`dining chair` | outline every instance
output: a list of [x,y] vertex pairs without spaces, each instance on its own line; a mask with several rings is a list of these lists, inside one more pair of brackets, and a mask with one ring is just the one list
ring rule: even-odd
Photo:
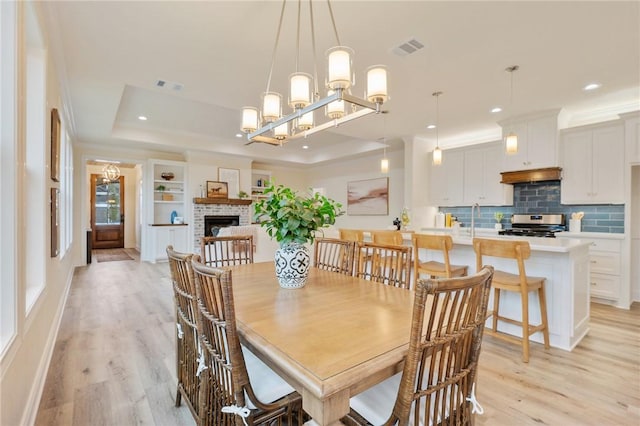
[[364,234],[363,230],[357,229],[348,229],[341,228],[339,231],[339,239],[357,242],[362,242],[364,239]]
[[369,425],[473,425],[475,412],[482,413],[482,408],[476,399],[475,386],[483,332],[493,272],[492,266],[486,266],[474,275],[464,277],[418,280],[413,309],[409,345],[402,372],[387,379],[350,399],[351,411],[343,420],[344,424]]
[[[451,236],[447,235],[414,234],[412,238],[414,253],[414,277],[416,284],[421,274],[425,274],[432,278],[449,278],[467,275],[468,265],[451,265],[449,257],[449,252],[453,246],[453,240]],[[419,255],[421,250],[429,255],[437,251],[438,259],[443,260],[429,260],[421,261]]]
[[371,232],[371,241],[378,244],[382,244],[403,245],[403,236],[401,231],[393,230],[376,230]]
[[253,263],[253,236],[249,235],[234,235],[230,236],[201,237],[201,252],[200,257],[206,265],[214,267],[219,267]]
[[246,348],[241,346],[236,321],[231,270],[210,267],[200,262],[199,255],[194,255],[192,261],[198,305],[199,333],[203,356],[199,370],[203,377],[200,404],[201,426],[218,426],[272,424],[302,425],[303,421],[302,398],[297,392],[250,351]]
[[199,422],[199,403],[200,381],[196,374],[198,366],[198,344],[196,294],[191,267],[192,254],[176,252],[170,244],[166,249],[169,263],[171,279],[174,295],[174,300],[176,319],[176,365],[177,387],[175,403],[176,407],[180,407],[183,397],[197,424]]
[[[522,362],[528,362],[530,353],[530,336],[537,332],[542,332],[543,336],[544,348],[549,350],[549,331],[547,315],[545,287],[545,277],[527,276],[525,268],[525,260],[529,258],[531,252],[529,242],[518,240],[501,240],[474,238],[473,245],[476,256],[476,264],[481,266],[487,257],[514,259],[517,264],[518,274],[496,270],[493,280],[494,296],[492,309],[487,316],[493,316],[492,329],[487,328],[487,333],[507,341],[514,342],[522,345]],[[521,320],[506,317],[499,314],[500,296],[502,290],[519,293],[521,300]],[[536,325],[530,324],[529,295],[530,291],[537,291],[540,311],[540,324]],[[522,338],[499,332],[497,328],[498,321],[502,321],[512,324],[519,325],[522,329]]]
[[412,247],[400,245],[379,244],[367,242],[359,242],[356,251],[357,252],[355,272],[355,276],[365,279],[401,288],[410,289],[411,285],[410,279]]
[[354,266],[354,248],[356,244],[354,241],[350,241],[332,238],[316,238],[314,244],[314,267],[321,269],[348,275],[352,275]]

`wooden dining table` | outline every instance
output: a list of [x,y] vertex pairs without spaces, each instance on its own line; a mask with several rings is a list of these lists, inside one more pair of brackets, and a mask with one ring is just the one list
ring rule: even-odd
[[318,425],[340,424],[338,420],[348,413],[350,397],[401,371],[408,344],[414,295],[413,291],[393,287],[334,272],[311,268],[306,286],[299,289],[283,289],[278,283],[273,262],[231,266],[238,331],[244,344],[302,395],[304,409]]

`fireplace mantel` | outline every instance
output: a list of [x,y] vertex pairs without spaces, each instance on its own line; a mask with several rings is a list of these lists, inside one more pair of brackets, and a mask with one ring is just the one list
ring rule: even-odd
[[238,205],[250,205],[253,201],[250,199],[238,199],[216,198],[201,198],[195,197],[197,198],[193,198],[193,204],[217,204]]

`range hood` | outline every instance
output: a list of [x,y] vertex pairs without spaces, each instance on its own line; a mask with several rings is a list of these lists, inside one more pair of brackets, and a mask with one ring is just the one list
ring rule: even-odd
[[525,183],[529,183],[547,181],[556,181],[561,180],[561,173],[562,169],[559,167],[552,167],[548,168],[543,168],[526,170],[503,172],[500,173],[502,177],[501,183],[506,184]]

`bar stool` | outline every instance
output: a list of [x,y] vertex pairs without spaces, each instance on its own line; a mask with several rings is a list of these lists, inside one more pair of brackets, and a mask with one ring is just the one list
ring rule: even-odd
[[[454,265],[450,264],[449,253],[453,246],[453,241],[451,236],[447,235],[436,235],[416,234],[412,237],[414,250],[414,267],[415,275],[414,280],[417,289],[417,283],[421,273],[427,275],[431,278],[449,278],[467,276],[468,272],[468,265]],[[419,256],[419,249],[442,252],[442,262],[432,260],[421,262]]]
[[[536,332],[543,332],[544,348],[549,349],[549,336],[545,292],[544,287],[545,277],[526,276],[524,261],[530,257],[530,245],[527,241],[508,240],[498,240],[474,238],[473,244],[477,262],[477,270],[481,270],[483,263],[483,256],[516,259],[518,267],[518,274],[495,270],[492,285],[494,289],[494,298],[493,309],[488,313],[487,319],[493,315],[493,329],[486,329],[487,333],[508,341],[522,343],[522,362],[529,362],[529,337]],[[520,293],[522,309],[522,321],[500,316],[499,312],[500,294],[501,290],[510,291]],[[529,305],[528,300],[530,291],[537,291],[540,308],[541,323],[537,325],[529,324]],[[522,327],[522,339],[496,331],[498,320],[517,325]]]
[[341,228],[339,231],[339,238],[343,240],[361,242],[364,240],[364,232],[359,229],[348,229]]
[[402,232],[394,230],[377,230],[375,231],[371,231],[371,235],[372,243],[380,244],[403,245],[403,237]]

